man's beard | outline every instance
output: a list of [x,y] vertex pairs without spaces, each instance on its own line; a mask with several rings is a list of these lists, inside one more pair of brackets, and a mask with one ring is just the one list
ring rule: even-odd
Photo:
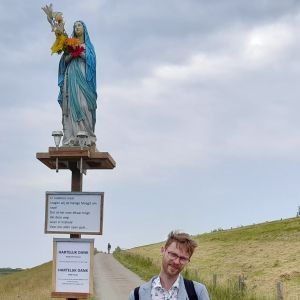
[[169,275],[177,275],[181,272],[182,268],[180,266],[170,263],[169,263],[167,268],[168,272],[169,273],[171,274]]

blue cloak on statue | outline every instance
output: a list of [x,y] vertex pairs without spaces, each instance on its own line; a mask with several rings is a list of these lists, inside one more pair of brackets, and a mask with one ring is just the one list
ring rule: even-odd
[[[96,57],[93,45],[92,46],[86,26],[83,21],[76,21],[82,24],[84,31],[84,44],[80,45],[86,49],[81,56],[73,58],[68,53],[64,53],[60,60],[58,74],[58,85],[60,89],[58,97],[58,101],[62,109],[63,117],[62,121],[64,134],[63,145],[78,145],[76,136],[79,131],[85,131],[88,135],[89,138],[88,145],[95,143],[96,137],[94,133],[96,120],[97,97],[96,84]],[[77,37],[73,28],[73,30],[72,36]]]

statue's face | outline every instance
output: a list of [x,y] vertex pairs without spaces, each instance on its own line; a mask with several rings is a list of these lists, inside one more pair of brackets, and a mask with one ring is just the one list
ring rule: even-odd
[[74,26],[74,30],[76,37],[79,37],[83,35],[84,31],[84,30],[83,26],[81,22],[75,22]]

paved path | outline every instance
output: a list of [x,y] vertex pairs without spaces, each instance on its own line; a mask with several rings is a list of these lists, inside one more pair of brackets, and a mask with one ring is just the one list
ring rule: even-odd
[[135,274],[127,269],[116,260],[115,261],[114,257],[110,254],[97,253],[94,258],[94,284],[96,296],[96,300],[128,300],[130,291],[135,287],[143,283],[143,281]]

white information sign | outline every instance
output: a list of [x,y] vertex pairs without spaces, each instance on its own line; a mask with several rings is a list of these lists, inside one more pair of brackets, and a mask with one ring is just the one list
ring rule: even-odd
[[83,293],[88,294],[92,293],[92,259],[93,255],[92,254],[94,247],[94,239],[54,239],[53,254],[53,259],[54,289],[53,293]]
[[45,230],[45,233],[73,233],[96,234],[102,234],[103,214],[103,209],[104,193],[88,192],[46,192]]

